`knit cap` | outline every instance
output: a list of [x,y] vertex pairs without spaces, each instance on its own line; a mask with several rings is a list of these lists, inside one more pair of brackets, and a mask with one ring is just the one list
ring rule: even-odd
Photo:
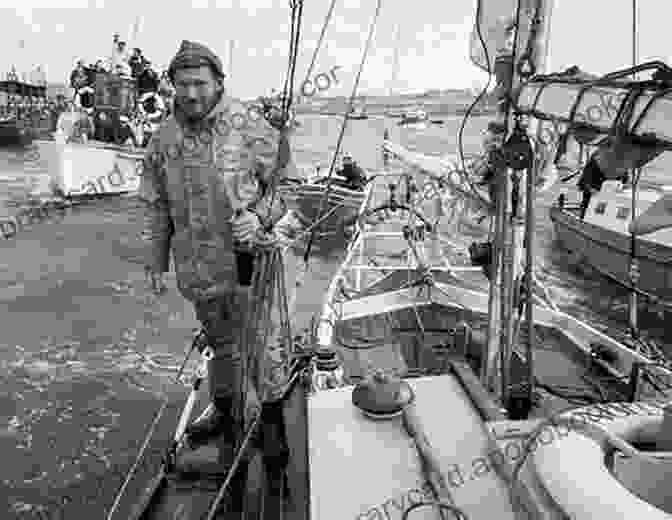
[[177,53],[170,63],[168,70],[169,78],[173,81],[176,70],[189,67],[212,66],[218,76],[225,77],[223,70],[222,62],[217,55],[206,46],[197,42],[183,40]]

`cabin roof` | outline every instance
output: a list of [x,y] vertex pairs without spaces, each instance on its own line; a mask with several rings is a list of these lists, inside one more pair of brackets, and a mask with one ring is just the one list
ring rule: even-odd
[[[632,196],[632,188],[621,188],[621,184],[620,181],[606,181],[604,184],[602,189],[599,193],[599,198],[602,200],[606,199],[621,203],[626,202],[630,203]],[[650,189],[637,189],[637,199],[642,202],[652,203],[656,201],[661,197],[663,192],[661,191]]]

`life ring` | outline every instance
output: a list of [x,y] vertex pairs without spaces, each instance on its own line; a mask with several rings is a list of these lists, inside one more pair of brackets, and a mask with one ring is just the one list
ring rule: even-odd
[[[147,92],[140,97],[138,103],[139,113],[151,120],[160,119],[163,115],[165,111],[165,104],[159,95],[154,92]],[[153,105],[154,110],[149,109]]]
[[[633,443],[640,444],[655,442],[663,424],[663,409],[667,403],[636,402],[632,403],[606,403],[578,409],[545,424],[549,432],[555,431],[554,437],[544,442],[542,432],[530,449],[533,470],[539,482],[567,517],[577,520],[609,520],[624,519],[672,520],[672,506],[666,486],[661,486],[662,478],[672,478],[672,464],[655,459],[643,451],[634,451],[628,460],[637,464],[637,474],[632,478],[621,468],[621,474],[614,468],[607,468],[607,461],[618,451],[633,451]],[[614,443],[623,445],[616,449]]]
[[89,114],[93,112],[95,103],[95,90],[90,86],[86,86],[78,90],[75,99],[75,106],[83,108]]

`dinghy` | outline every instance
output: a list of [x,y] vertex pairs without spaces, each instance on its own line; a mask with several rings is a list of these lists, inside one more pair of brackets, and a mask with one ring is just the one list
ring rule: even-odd
[[[317,172],[302,179],[285,179],[279,186],[278,191],[291,209],[297,213],[301,219],[307,222],[315,222],[320,219],[320,228],[326,232],[340,230],[349,224],[353,223],[358,214],[371,197],[371,184],[367,183],[362,186],[354,186],[344,177],[335,173],[330,176]],[[369,178],[373,175],[369,171],[365,177]]]

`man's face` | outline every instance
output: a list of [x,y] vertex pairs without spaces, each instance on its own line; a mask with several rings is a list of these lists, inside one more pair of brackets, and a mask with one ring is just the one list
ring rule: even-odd
[[199,66],[201,67],[179,69],[175,73],[174,80],[176,103],[189,119],[199,119],[204,117],[212,108],[216,102],[220,91],[222,90],[221,84],[215,77],[212,70],[209,66]]

